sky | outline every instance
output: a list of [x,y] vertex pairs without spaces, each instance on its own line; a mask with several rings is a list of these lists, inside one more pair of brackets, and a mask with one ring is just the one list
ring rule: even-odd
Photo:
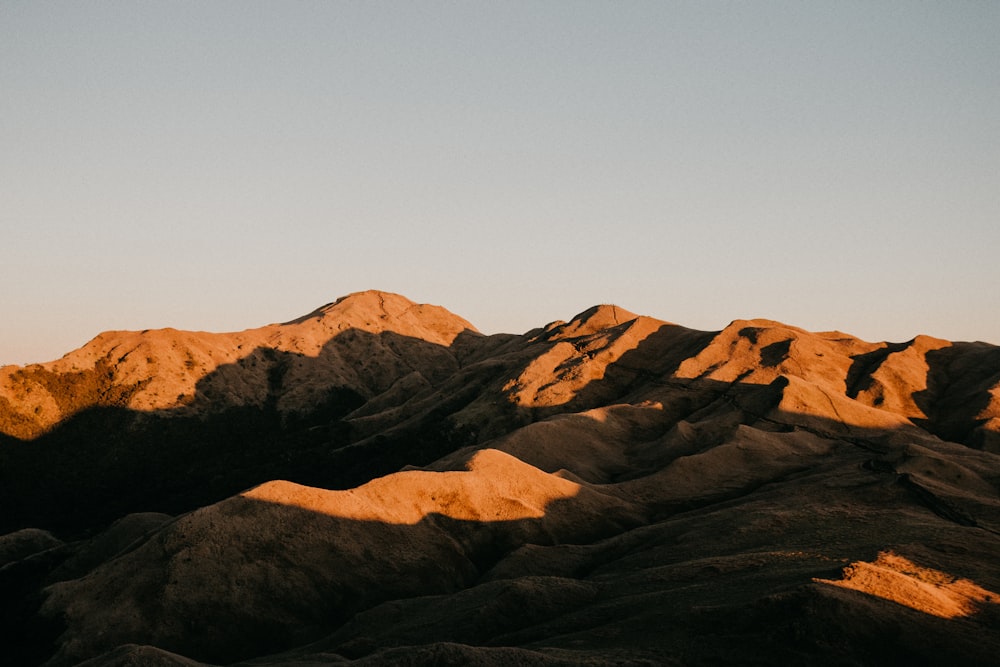
[[256,2],[61,2],[2,0],[0,18],[0,364],[54,360],[105,330],[161,328],[234,331],[292,319],[354,291],[380,289],[448,308],[486,333],[521,333],[603,302],[702,330],[719,330],[735,319],[762,317],[816,331],[837,329],[871,341],[905,341],[921,333],[954,340],[1000,341],[1000,10],[998,2],[587,2]]

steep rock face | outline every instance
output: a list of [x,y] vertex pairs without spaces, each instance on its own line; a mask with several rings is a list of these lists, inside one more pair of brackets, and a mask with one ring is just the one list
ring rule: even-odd
[[[719,332],[701,332],[606,305],[520,335],[481,336],[462,318],[384,292],[348,296],[296,321],[240,334],[170,334],[213,370],[200,376],[164,347],[162,377],[192,381],[189,397],[159,408],[141,364],[124,373],[150,334],[136,334],[132,355],[104,341],[44,367],[44,397],[61,414],[80,413],[41,437],[2,445],[4,515],[49,519],[32,525],[57,533],[16,533],[6,541],[43,540],[14,554],[0,576],[9,631],[26,646],[23,663],[112,665],[144,660],[166,664],[230,663],[255,657],[270,664],[866,664],[910,661],[988,664],[1000,650],[1000,574],[994,557],[1000,550],[1000,348],[982,343],[956,343],[920,336],[905,343],[869,343],[839,332],[814,333],[768,320],[738,320]],[[89,412],[101,400],[130,406],[87,431]],[[173,493],[175,506],[147,504]],[[49,502],[50,511],[30,513],[30,505]],[[147,510],[186,512],[175,520]],[[61,487],[80,491],[73,507]],[[29,418],[28,402],[9,413]],[[60,479],[56,489],[35,482]]]

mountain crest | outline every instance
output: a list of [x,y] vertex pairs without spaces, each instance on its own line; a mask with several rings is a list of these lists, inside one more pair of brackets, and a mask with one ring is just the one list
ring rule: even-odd
[[595,334],[630,322],[638,318],[636,314],[612,304],[602,304],[587,309],[573,317],[569,322],[562,325],[558,328],[558,337],[563,338],[570,338]]
[[368,290],[347,295],[304,316],[284,324],[299,335],[311,326],[318,326],[320,331],[342,331],[348,329],[357,329],[373,332],[390,331],[444,345],[450,345],[458,335],[464,332],[478,333],[477,329],[466,320],[439,306],[416,303],[400,295],[376,290]]

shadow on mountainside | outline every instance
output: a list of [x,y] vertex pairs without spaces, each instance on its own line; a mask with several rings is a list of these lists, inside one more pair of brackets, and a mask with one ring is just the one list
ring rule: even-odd
[[[850,561],[872,561],[880,550],[891,547],[911,560],[1000,591],[1000,577],[991,561],[1000,529],[996,499],[1000,473],[995,456],[943,443],[914,427],[880,428],[778,409],[789,380],[780,377],[769,385],[678,379],[651,383],[663,405],[655,425],[643,420],[635,434],[660,453],[646,461],[647,486],[664,495],[645,500],[648,518],[582,510],[573,497],[547,503],[542,517],[509,521],[468,521],[431,513],[413,525],[337,517],[289,505],[238,497],[185,516],[66,589],[85,642],[98,642],[65,663],[128,643],[148,643],[203,660],[227,662],[284,650],[318,639],[342,626],[329,640],[330,649],[352,657],[373,656],[387,647],[437,642],[632,653],[677,656],[679,663],[726,663],[750,657],[768,664],[815,661],[841,665],[846,655],[866,664],[899,659],[948,658],[956,664],[975,664],[997,647],[994,603],[966,619],[944,620],[863,593],[811,583],[835,578]],[[0,570],[4,625],[14,664],[35,664],[53,651],[62,631],[58,615],[37,616],[43,588],[77,547],[70,545],[33,556]],[[358,465],[392,467],[369,459],[377,452],[412,460],[411,442],[402,439],[358,447]],[[830,451],[813,450],[795,437],[804,432],[830,442]],[[627,490],[643,478],[595,488]],[[759,441],[739,429],[748,426],[764,435]],[[259,472],[276,478],[274,462]],[[118,612],[141,623],[132,630]]]
[[[734,487],[706,483],[706,493],[647,526],[632,512],[573,495],[546,502],[542,516],[502,521],[460,519],[435,510],[413,522],[365,520],[319,511],[317,501],[278,489],[266,500],[242,495],[191,513],[147,537],[86,577],[52,588],[45,617],[33,620],[50,653],[58,642],[70,648],[50,665],[67,665],[127,643],[148,644],[196,659],[223,664],[303,647],[269,664],[300,664],[319,653],[377,660],[381,650],[446,642],[475,646],[509,646],[541,651],[577,651],[578,658],[605,653],[620,663],[652,657],[681,664],[887,664],[914,660],[920,664],[984,664],[999,647],[997,598],[974,603],[967,616],[948,620],[877,595],[818,582],[837,578],[848,563],[872,560],[887,547],[916,566],[938,569],[936,584],[967,580],[1000,591],[1000,577],[992,563],[998,534],[932,515],[895,472],[860,465],[871,453],[843,442],[832,453],[804,455],[803,465]],[[712,474],[743,479],[727,457]],[[812,477],[806,467],[811,461],[818,469]],[[432,483],[415,487],[436,493]],[[64,609],[68,625],[57,625]]]
[[[259,347],[235,363],[221,365],[198,381],[196,392],[178,409],[150,413],[109,406],[87,408],[34,440],[0,446],[0,534],[24,527],[43,527],[69,535],[85,534],[127,513],[139,511],[185,512],[265,481],[280,478],[326,488],[348,488],[407,466],[424,466],[449,453],[558,414],[582,411],[610,404],[654,400],[661,405],[662,417],[629,436],[654,445],[617,479],[640,476],[663,464],[665,455],[656,451],[655,442],[682,420],[716,424],[699,430],[702,441],[715,444],[740,423],[756,423],[758,428],[789,431],[794,425],[767,422],[766,413],[775,407],[788,382],[771,386],[676,377],[680,364],[701,352],[717,334],[664,324],[629,348],[560,405],[516,405],[509,401],[502,386],[550,348],[568,340],[578,352],[556,369],[556,377],[571,376],[591,361],[588,344],[610,330],[559,340],[464,333],[448,347],[391,332],[375,334],[356,329],[342,331],[325,344],[316,357]],[[1000,368],[1000,347],[976,344],[958,344],[929,353],[928,389],[913,396],[931,420],[919,426],[961,442],[975,436],[974,426]],[[847,376],[847,396],[853,395],[895,347],[890,346],[857,357]],[[829,421],[816,430],[828,436],[866,439],[864,427]],[[780,345],[761,349],[761,364],[776,366],[789,351]],[[614,328],[610,344],[628,331],[628,322]],[[103,396],[127,395],[112,387],[97,392]],[[876,429],[872,437],[885,440],[884,429]]]
[[[928,352],[926,387],[909,395],[928,419],[912,419],[855,401],[900,343],[853,356],[841,390],[778,373],[797,343],[790,338],[762,344],[743,361],[774,372],[727,381],[679,376],[680,364],[702,352],[718,334],[646,322],[642,339],[615,317],[616,326],[574,336],[555,327],[531,337],[459,335],[449,347],[390,332],[342,331],[311,356],[261,347],[203,377],[181,407],[153,414],[119,407],[129,392],[114,387],[111,366],[45,383],[65,383],[76,415],[34,440],[0,442],[0,534],[26,526],[45,527],[73,540],[0,566],[0,625],[12,664],[37,664],[63,644],[66,664],[128,642],[148,643],[204,660],[231,662],[314,642],[283,662],[295,665],[321,649],[380,662],[382,651],[439,641],[563,652],[581,659],[608,650],[608,661],[795,664],[988,664],[1000,651],[996,598],[972,601],[970,615],[947,619],[901,605],[907,594],[934,598],[942,586],[974,584],[1000,591],[995,559],[1000,533],[1000,456],[969,448],[990,434],[977,426],[1000,374],[1000,347],[961,343]],[[439,470],[402,473],[440,482],[486,442],[527,465],[484,480],[519,484],[537,468],[566,484],[580,482],[581,495],[550,500],[535,517],[496,521],[488,502],[459,519],[442,509],[465,486],[441,484],[440,507],[407,524],[373,510],[361,519],[234,493],[278,478],[329,490],[383,484],[379,502],[424,503],[432,485],[416,484],[403,495],[384,475],[437,462]],[[80,559],[111,521],[128,513],[152,510],[185,515],[102,559]],[[552,384],[567,380],[562,402],[515,403],[507,389],[557,344],[570,354],[553,371]],[[515,485],[496,502],[524,506],[524,489]],[[885,550],[913,565],[896,571],[879,564]],[[836,586],[851,566],[857,589]],[[610,504],[587,505],[581,496],[594,493]]]
[[[540,520],[527,519],[508,522],[471,522],[432,513],[414,525],[345,519],[296,507],[240,498],[226,502],[225,523],[216,528],[227,539],[210,541],[222,548],[199,550],[198,537],[190,534],[201,527],[179,524],[172,534],[157,535],[125,557],[134,563],[134,579],[126,583],[126,590],[106,590],[144,622],[137,625],[117,622],[119,615],[103,607],[93,588],[64,592],[75,599],[74,636],[83,639],[84,648],[52,664],[71,664],[126,643],[148,644],[200,660],[222,664],[282,651],[320,639],[359,612],[389,600],[454,593],[471,585],[494,562],[528,538],[546,543],[538,528]],[[190,553],[170,553],[172,539],[191,539]],[[100,585],[116,581],[99,573],[90,576]],[[163,602],[168,585],[173,605]],[[232,526],[245,526],[246,533],[235,533]],[[524,614],[521,622],[531,623],[532,615]]]
[[[326,343],[317,358],[260,347],[234,364],[223,364],[197,382],[197,391],[176,409],[148,412],[106,405],[84,408],[33,440],[23,441],[8,437],[0,451],[0,534],[23,527],[38,526],[73,534],[99,527],[128,512],[153,510],[179,514],[271,479],[286,478],[312,485],[337,488],[354,486],[409,464],[423,465],[469,442],[469,435],[453,427],[447,417],[472,399],[481,382],[443,394],[422,413],[405,414],[405,423],[363,440],[345,417],[392,387],[393,381],[416,372],[423,380],[422,394],[435,393],[449,375],[459,370],[461,356],[475,352],[473,343],[461,335],[450,348],[389,332],[377,334],[348,329]],[[305,410],[278,409],[283,398],[311,377],[322,378]],[[322,384],[347,344],[360,360],[345,381]],[[261,396],[257,403],[244,404],[246,394]],[[399,399],[405,403],[414,397],[407,394]]]
[[[669,382],[682,363],[702,351],[720,333],[699,331],[672,324],[663,324],[607,366],[602,376],[587,383],[569,400],[561,404],[532,408],[536,419],[566,412],[574,412],[620,402],[627,402],[633,394],[662,382]],[[585,353],[556,370],[562,373],[573,372],[573,367],[587,362],[588,357]],[[579,349],[585,346],[585,340],[605,334],[606,330],[572,343]],[[630,321],[616,328],[620,337],[626,335]],[[677,406],[678,412],[685,412],[687,407]]]
[[915,402],[927,416],[927,420],[913,420],[920,426],[945,440],[962,443],[977,449],[983,449],[991,440],[1000,446],[1000,437],[980,428],[987,420],[979,417],[991,402],[991,389],[1000,385],[1000,347],[984,343],[954,343],[949,346],[928,352],[926,357],[929,368],[927,376],[927,389],[913,394]]

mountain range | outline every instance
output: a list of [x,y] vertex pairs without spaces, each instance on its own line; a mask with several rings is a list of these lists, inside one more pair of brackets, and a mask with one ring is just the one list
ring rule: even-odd
[[6,664],[107,667],[130,665],[767,665],[996,664],[1000,646],[1000,346],[919,336],[905,343],[867,342],[841,332],[812,332],[770,320],[736,320],[721,331],[699,331],[606,304],[520,334],[485,335],[451,312],[381,291],[351,294],[292,321],[231,334],[162,330],[106,332],[52,363],[0,368],[0,623]]

